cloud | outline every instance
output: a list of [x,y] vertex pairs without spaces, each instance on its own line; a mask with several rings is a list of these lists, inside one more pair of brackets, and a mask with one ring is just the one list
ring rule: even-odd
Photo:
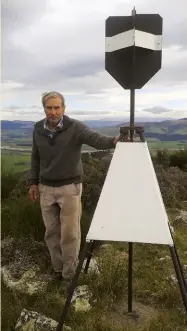
[[47,9],[47,7],[48,1],[46,0],[41,1],[41,2],[37,0],[28,1],[20,0],[2,0],[1,10],[2,16],[2,21],[3,33],[12,33],[14,27],[16,30],[21,29],[31,24],[41,18],[41,15],[45,13]]
[[[39,2],[35,0],[31,2],[19,0],[3,0],[2,5],[2,50],[3,108],[8,110],[13,103],[21,109],[31,108],[33,104],[40,108],[41,92],[57,89],[65,95],[68,108],[78,110],[91,112],[98,109],[102,111],[128,109],[129,105],[129,92],[123,90],[120,86],[105,70],[105,21],[108,16],[117,15],[130,15],[133,6],[132,1],[95,0],[92,4],[85,0],[65,0],[61,1],[55,0],[47,0]],[[149,108],[158,105],[167,108],[183,108],[187,100],[185,89],[186,89],[187,56],[186,37],[187,4],[186,0],[173,1],[169,0],[137,0],[136,5],[137,13],[159,13],[163,18],[163,53],[162,68],[146,85],[141,91],[137,91],[136,103],[138,109]]]
[[24,85],[23,83],[19,83],[15,81],[7,81],[9,80],[2,82],[2,88],[5,92],[8,91],[21,88],[25,86]]
[[152,108],[148,108],[144,109],[144,112],[146,112],[154,114],[163,114],[168,112],[171,110],[161,107],[154,107]]
[[[126,109],[127,110],[121,110],[97,111],[91,110],[83,111],[79,110],[67,109],[66,114],[71,117],[76,118],[80,120],[100,120],[119,121],[123,122],[125,121],[129,122],[130,115],[130,111]],[[6,109],[1,112],[2,117],[11,120],[17,120],[22,119],[20,120],[30,121],[30,120],[35,122],[40,120],[44,118],[44,114],[43,110],[39,109],[25,108],[21,108],[19,109]],[[156,114],[153,112],[149,112],[145,109],[135,111],[135,121],[150,121],[171,119],[184,117],[184,112],[181,110],[174,110],[168,109],[166,113]]]
[[158,2],[158,0],[153,0],[149,1],[145,0],[138,0],[137,4],[137,8],[140,13],[158,13],[162,16],[163,20],[163,42],[165,47],[172,45],[183,45],[183,47],[187,47],[186,31],[187,9],[187,4],[186,0],[180,0],[176,1],[170,0],[163,0]]

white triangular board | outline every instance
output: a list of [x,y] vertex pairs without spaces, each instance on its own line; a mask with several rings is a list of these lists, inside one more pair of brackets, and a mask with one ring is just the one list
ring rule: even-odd
[[169,222],[154,169],[148,147],[147,143],[137,142],[119,142],[116,146],[110,166],[101,193],[92,221],[87,237],[87,241],[93,240],[131,242],[173,245],[173,241],[171,235],[169,227]]

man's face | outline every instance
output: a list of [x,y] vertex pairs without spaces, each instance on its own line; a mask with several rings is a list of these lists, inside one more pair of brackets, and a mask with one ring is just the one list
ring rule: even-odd
[[45,104],[44,108],[47,119],[49,123],[50,124],[54,125],[58,123],[60,120],[63,114],[64,114],[65,108],[66,107],[62,106],[62,100],[58,97],[54,97],[56,98],[51,98],[46,101]]

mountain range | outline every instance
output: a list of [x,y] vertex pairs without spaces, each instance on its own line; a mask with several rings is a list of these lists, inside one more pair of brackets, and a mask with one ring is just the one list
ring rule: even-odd
[[[148,122],[136,121],[136,125],[143,125],[145,132],[145,138],[153,138],[162,141],[187,141],[187,118],[181,118],[183,119],[172,120],[158,121]],[[32,130],[35,122],[29,121],[13,121],[1,120],[2,140],[4,142],[9,142],[13,139],[22,139],[26,138],[29,145],[31,141]],[[124,126],[129,125],[129,122],[114,121],[98,120],[82,121],[89,127],[94,129],[99,132],[112,136],[112,135],[118,135],[120,126]]]
[[[150,121],[143,120],[140,118],[136,118],[136,124],[138,125],[142,125],[149,131],[162,133],[166,132],[169,133],[174,133],[173,130],[177,130],[181,131],[176,133],[179,133],[186,129],[187,131],[187,118],[180,119],[174,120],[165,120],[163,121],[159,120]],[[1,120],[1,130],[19,130],[32,129],[35,123],[34,121],[26,121],[16,120],[12,121],[8,120]],[[87,125],[92,128],[98,128],[115,127],[119,127],[125,125],[129,125],[129,122],[122,123],[122,120],[85,120],[81,122],[83,122]]]

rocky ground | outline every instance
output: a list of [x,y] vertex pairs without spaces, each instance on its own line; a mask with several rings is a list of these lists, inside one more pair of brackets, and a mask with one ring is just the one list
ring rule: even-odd
[[[177,281],[168,248],[152,245],[134,244],[133,273],[133,314],[127,314],[127,274],[128,248],[126,243],[106,243],[95,250],[94,255],[91,261],[88,275],[81,274],[77,287],[72,300],[70,311],[64,330],[95,331],[128,331],[159,331],[163,330],[170,331],[182,331],[187,330],[187,321],[183,306]],[[43,242],[35,242],[31,239],[17,239],[10,236],[1,241],[2,255],[2,265],[1,269],[2,285],[2,311],[3,331],[15,330],[20,331],[55,331],[65,300],[65,295],[59,291],[59,284],[53,284],[49,254]],[[174,238],[186,278],[187,278],[187,210],[168,210]]]

